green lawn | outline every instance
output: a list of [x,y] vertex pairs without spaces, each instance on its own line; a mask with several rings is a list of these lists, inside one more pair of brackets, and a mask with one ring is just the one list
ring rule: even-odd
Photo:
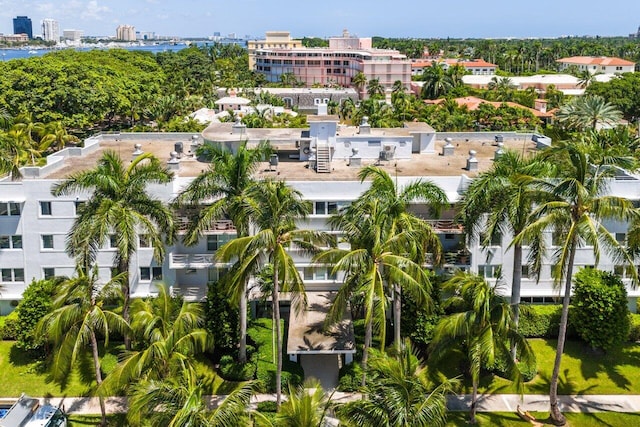
[[[580,341],[567,341],[563,355],[558,394],[640,394],[640,382],[636,380],[640,377],[640,345],[634,344],[626,344],[620,349],[603,355],[595,353]],[[548,394],[549,388],[549,380],[552,372],[555,353],[556,340],[530,339],[530,343],[537,359],[538,375],[531,381],[525,384],[524,394]],[[493,375],[486,375],[481,380],[481,393],[517,393],[511,382]],[[453,354],[445,361],[446,365],[442,369],[446,376],[452,377],[460,375],[460,358]],[[457,391],[464,393],[471,393],[471,381],[464,381],[462,389]]]
[[[640,413],[566,413],[567,422],[567,426],[582,427],[627,427],[640,424]],[[481,427],[486,426],[508,427],[513,426],[531,426],[532,424],[521,419],[514,413],[478,413],[477,418],[478,422],[476,425]],[[468,425],[468,413],[458,412],[449,412],[447,427],[464,426]],[[539,422],[544,422],[548,419],[549,413],[533,413]],[[549,422],[544,425],[552,425]]]
[[35,361],[27,354],[15,348],[12,341],[0,341],[0,397],[19,397],[23,392],[29,395],[38,397],[49,396],[84,396],[89,394],[89,388],[80,381],[80,373],[75,373],[64,389],[50,380],[48,373],[44,371],[42,362]]
[[[640,345],[634,344],[625,344],[621,349],[605,354],[594,353],[590,348],[581,342],[567,340],[562,360],[560,380],[558,390],[559,394],[640,394],[640,382],[636,379],[640,378]],[[525,394],[548,394],[550,377],[552,372],[556,346],[556,340],[533,339],[529,341],[537,357],[538,374],[534,379],[525,385]],[[495,378],[490,381],[485,380],[483,384],[485,390],[492,393],[507,392],[509,388],[513,389],[508,382],[499,378]]]

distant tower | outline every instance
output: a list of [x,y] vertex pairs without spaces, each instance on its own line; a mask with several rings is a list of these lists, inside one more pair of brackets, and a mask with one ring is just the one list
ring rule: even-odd
[[52,41],[56,43],[60,42],[60,37],[59,24],[57,20],[51,19],[44,19],[42,22],[42,36],[43,40],[48,41]]
[[130,25],[119,25],[116,30],[116,39],[123,41],[136,41],[136,34],[135,27]]
[[13,19],[13,24],[14,34],[27,34],[29,39],[33,39],[32,22],[30,18],[26,16],[18,16]]

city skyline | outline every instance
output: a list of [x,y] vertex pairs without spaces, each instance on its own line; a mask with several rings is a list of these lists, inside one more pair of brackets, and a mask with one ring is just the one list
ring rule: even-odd
[[[224,35],[234,33],[241,37],[248,35],[261,38],[267,30],[287,30],[295,37],[311,36],[326,37],[340,34],[345,27],[353,34],[364,36],[443,38],[483,38],[584,36],[625,36],[635,31],[640,23],[640,4],[619,0],[586,5],[576,0],[560,1],[541,0],[534,5],[498,0],[487,0],[481,3],[463,0],[452,7],[448,4],[417,4],[408,0],[399,0],[393,3],[393,9],[381,1],[351,2],[327,0],[320,5],[288,0],[265,2],[254,0],[239,0],[233,3],[219,1],[185,0],[179,3],[157,0],[52,0],[48,1],[20,0],[0,0],[0,33],[12,34],[12,18],[19,15],[29,16],[36,25],[46,18],[58,20],[61,29],[72,28],[82,29],[86,35],[113,36],[118,25],[134,25],[137,31],[154,32],[158,35],[188,37],[206,37],[218,32]],[[621,13],[610,13],[617,10]]]

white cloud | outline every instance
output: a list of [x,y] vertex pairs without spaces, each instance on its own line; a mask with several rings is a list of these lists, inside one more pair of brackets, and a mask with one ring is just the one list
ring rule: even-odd
[[80,13],[80,18],[85,19],[102,20],[105,14],[111,10],[106,6],[100,6],[97,0],[91,0],[86,3],[85,9]]

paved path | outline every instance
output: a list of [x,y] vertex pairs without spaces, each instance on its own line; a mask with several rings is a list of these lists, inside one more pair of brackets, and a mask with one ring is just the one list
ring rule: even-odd
[[[582,396],[559,396],[562,412],[640,412],[640,395],[584,395]],[[522,401],[520,395],[506,394],[495,394],[491,395],[481,395],[478,400],[478,412],[514,412],[519,404],[523,410],[547,412],[549,407],[549,398],[545,395],[525,395]],[[100,414],[98,398],[87,398],[67,397],[65,398],[40,398],[41,402],[46,402],[55,406],[62,405],[68,414]],[[451,395],[448,400],[448,408],[453,411],[465,411],[470,408],[471,395]],[[106,399],[108,413],[119,413],[126,412],[126,398],[120,397],[111,397]],[[332,399],[337,402],[345,402],[359,398],[359,394],[351,393],[335,392]],[[254,405],[261,401],[275,400],[275,395],[263,394],[252,397],[252,404]],[[209,404],[215,406],[222,397],[211,397]]]

